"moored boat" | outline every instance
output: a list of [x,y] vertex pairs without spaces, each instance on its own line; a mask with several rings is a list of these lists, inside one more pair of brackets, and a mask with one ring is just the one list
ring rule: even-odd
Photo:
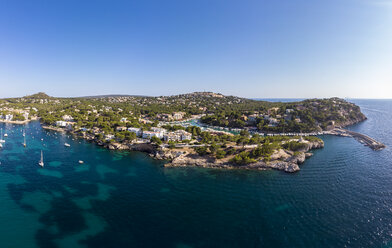
[[41,149],[41,159],[38,164],[42,167],[44,167],[43,157],[43,153]]

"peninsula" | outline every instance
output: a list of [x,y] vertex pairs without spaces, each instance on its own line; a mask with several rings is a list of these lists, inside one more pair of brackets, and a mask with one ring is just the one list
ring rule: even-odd
[[167,160],[166,166],[196,166],[213,168],[242,169],[276,169],[288,172],[299,171],[299,165],[312,155],[311,150],[324,147],[324,142],[316,135],[329,134],[360,137],[348,132],[344,133],[339,129],[365,120],[366,118],[355,104],[338,98],[320,99],[312,99],[290,103],[260,101],[208,92],[195,92],[183,95],[154,97],[117,95],[90,97],[66,98],[51,97],[43,93],[18,98],[0,99],[0,121],[24,124],[29,121],[39,119],[44,129],[67,132],[111,149],[134,150],[148,152],[153,158]]

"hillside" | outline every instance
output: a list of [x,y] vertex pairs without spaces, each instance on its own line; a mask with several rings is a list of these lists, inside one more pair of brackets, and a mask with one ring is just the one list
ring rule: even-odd
[[[71,115],[85,123],[87,118],[92,121],[97,120],[99,116],[111,115],[116,121],[123,117],[136,120],[140,118],[151,121],[165,121],[186,119],[194,115],[199,115],[203,124],[228,128],[244,128],[268,133],[295,132],[311,132],[331,129],[337,126],[347,126],[367,119],[361,112],[359,107],[354,104],[338,98],[322,99],[311,99],[298,102],[270,102],[253,100],[234,96],[226,96],[219,93],[207,92],[199,92],[170,96],[161,96],[157,97],[141,96],[116,95],[73,98],[61,98],[51,97],[41,92],[36,94],[20,98],[5,99],[2,101],[16,108],[34,107],[38,109],[39,115],[46,122],[58,119],[65,114]],[[108,127],[114,124],[108,121]],[[174,113],[178,113],[177,117],[173,117]]]

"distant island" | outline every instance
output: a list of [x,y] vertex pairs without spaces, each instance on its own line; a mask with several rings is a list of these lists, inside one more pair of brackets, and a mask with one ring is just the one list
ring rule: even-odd
[[166,166],[196,166],[213,168],[276,169],[288,172],[299,171],[299,165],[312,155],[310,150],[324,147],[324,142],[315,135],[328,134],[347,136],[355,136],[346,132],[341,128],[366,120],[365,116],[357,105],[339,98],[313,99],[290,103],[260,101],[208,92],[200,92],[171,96],[150,97],[146,96],[116,95],[69,98],[51,97],[42,92],[28,97],[0,99],[0,122],[20,124],[39,119],[45,129],[69,133],[110,149],[147,151],[153,158],[167,160]]

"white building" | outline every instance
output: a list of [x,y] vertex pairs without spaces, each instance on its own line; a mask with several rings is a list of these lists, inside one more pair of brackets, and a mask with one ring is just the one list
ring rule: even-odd
[[192,134],[183,130],[178,130],[174,132],[170,132],[164,135],[163,137],[165,141],[176,141],[191,140],[192,138]]
[[271,117],[267,120],[269,121],[269,125],[267,126],[271,126],[274,127],[275,126],[280,122],[276,119]]
[[12,114],[9,114],[5,115],[5,120],[8,121],[12,121],[13,117],[13,115]]
[[293,112],[295,110],[293,109],[286,109],[286,114],[289,114]]
[[67,126],[67,122],[65,121],[56,121],[56,126],[61,127],[66,127]]
[[65,115],[61,118],[65,121],[73,121],[73,117],[69,115]]
[[105,140],[110,140],[115,138],[116,137],[112,134],[108,134],[106,135],[105,136]]
[[140,128],[130,127],[128,129],[129,132],[133,132],[134,133],[138,136],[142,136],[142,132],[143,133],[141,129]]
[[149,131],[143,131],[142,138],[147,139],[151,139],[152,137],[156,137],[161,138],[160,135],[160,133],[159,132]]
[[154,132],[158,133],[157,137],[161,139],[163,138],[163,137],[167,132],[167,130],[163,128],[155,127],[153,127],[150,129]]

